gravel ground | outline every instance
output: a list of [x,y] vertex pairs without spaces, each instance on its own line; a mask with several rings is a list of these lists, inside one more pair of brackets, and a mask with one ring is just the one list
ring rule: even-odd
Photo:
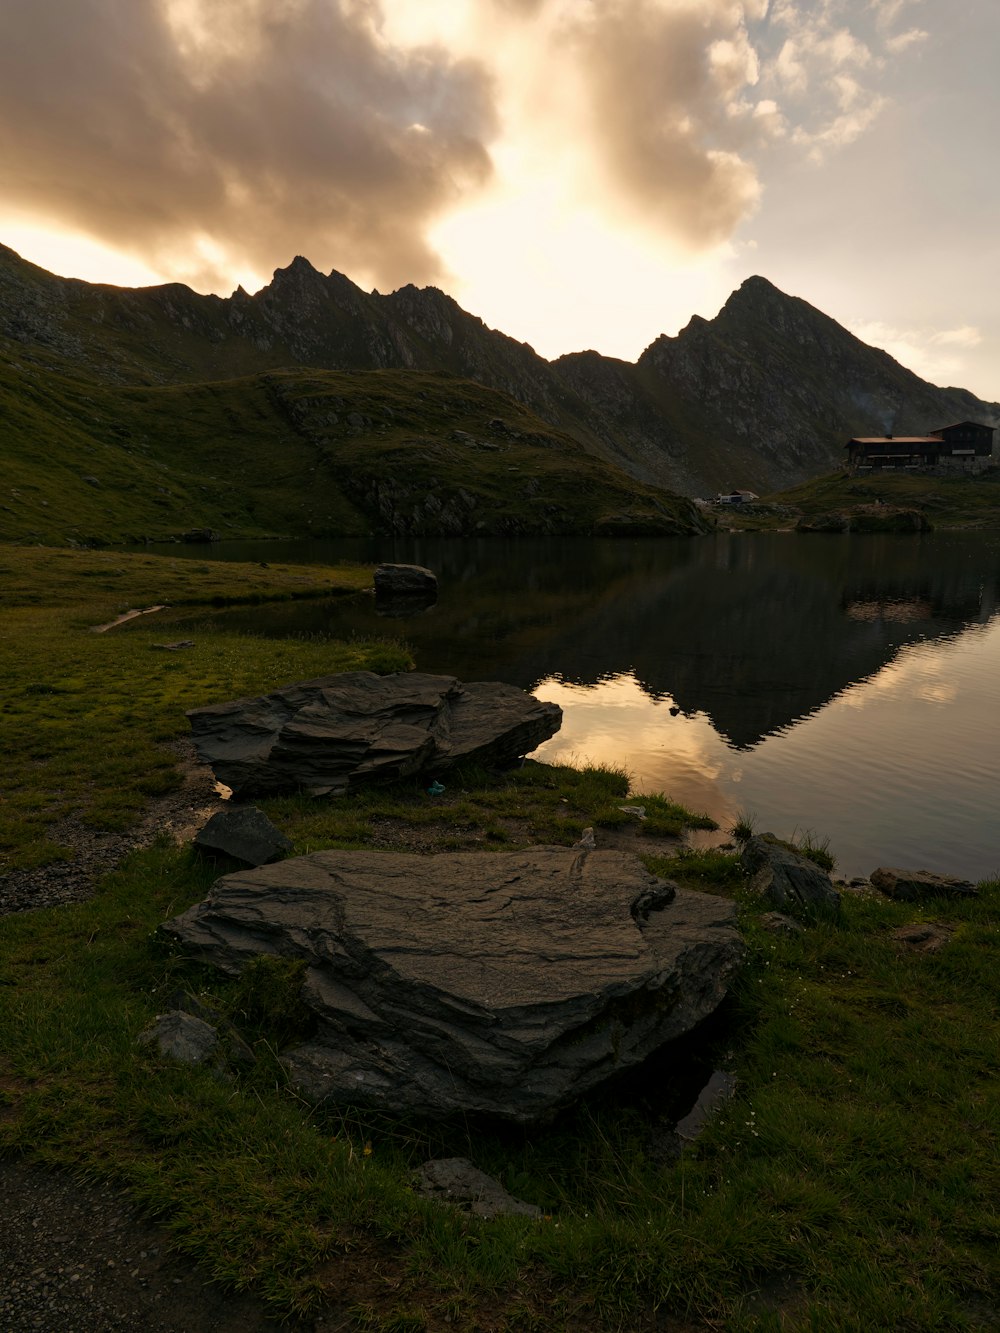
[[67,1175],[0,1160],[0,1329],[7,1333],[108,1333],[112,1330],[142,1330],[151,1333],[276,1333],[282,1326],[268,1318],[259,1301],[225,1293],[207,1283],[206,1278],[192,1263],[170,1252],[164,1233],[143,1218],[122,1193],[107,1185],[80,1184]]
[[168,747],[177,754],[184,781],[178,790],[152,802],[146,815],[136,827],[123,834],[94,830],[73,816],[51,825],[49,833],[51,840],[72,849],[72,859],[30,870],[16,871],[0,877],[0,915],[87,900],[93,893],[95,881],[119,863],[131,851],[150,845],[159,834],[166,832],[181,842],[192,836],[223,803],[210,768],[197,762],[190,741],[179,741]]

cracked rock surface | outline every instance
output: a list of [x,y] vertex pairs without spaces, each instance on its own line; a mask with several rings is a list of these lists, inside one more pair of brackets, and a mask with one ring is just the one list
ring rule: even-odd
[[491,766],[507,767],[557,732],[563,716],[558,705],[541,702],[517,687],[497,682],[463,684],[454,678],[413,672],[383,676],[361,671],[342,673],[295,684],[263,696],[199,708],[188,713],[197,754],[239,798],[295,790],[324,794],[363,781],[394,780],[420,771],[439,772],[466,761]]
[[702,1021],[720,1004],[742,951],[733,902],[678,888],[648,872],[636,857],[619,852],[538,846],[521,852],[422,855],[356,851],[325,851],[226,876],[217,881],[208,898],[164,926],[193,955],[232,974],[259,953],[302,958],[307,967],[302,997],[317,1019],[316,1036],[285,1054],[292,1081],[311,1099],[432,1115],[462,1110],[487,1113],[523,1123],[543,1119]]

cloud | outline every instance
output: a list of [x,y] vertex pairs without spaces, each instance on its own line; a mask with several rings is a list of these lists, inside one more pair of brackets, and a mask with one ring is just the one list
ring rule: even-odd
[[878,26],[884,30],[891,28],[904,11],[912,5],[922,3],[922,0],[871,0],[871,6],[875,13]]
[[902,364],[929,382],[937,384],[956,383],[956,377],[963,373],[962,351],[979,345],[983,339],[980,329],[969,325],[940,330],[925,326],[898,327],[879,321],[855,322],[850,325],[851,331],[865,342],[882,348]]
[[820,0],[816,3],[798,5],[789,0],[775,0],[770,9],[770,51],[761,53],[760,90],[777,102],[786,121],[792,126],[791,143],[804,149],[811,160],[821,162],[833,151],[846,147],[868,133],[892,100],[883,92],[888,61],[921,44],[929,34],[914,27],[898,33],[894,27],[909,5],[921,0]]
[[539,228],[577,208],[702,254],[726,244],[758,205],[761,155],[768,144],[819,159],[865,134],[886,104],[875,80],[888,51],[918,45],[919,30],[895,31],[909,0],[615,0],[345,0],[5,0],[0,58],[0,179],[7,208],[62,223],[197,285],[220,288],[235,270],[264,275],[297,252],[381,287],[448,279],[429,237],[442,220],[494,188],[540,199]]
[[244,266],[263,274],[298,251],[384,284],[434,278],[441,267],[422,237],[427,226],[459,197],[488,179],[491,166],[486,146],[496,127],[489,78],[481,67],[432,47],[402,52],[385,43],[373,0],[45,0],[7,0],[0,56],[0,171],[6,203],[82,230],[195,282],[211,285],[221,270]]
[[977,346],[983,341],[981,331],[974,326],[968,325],[942,331],[932,336],[930,341],[937,345],[947,345],[965,347],[972,347]]
[[745,26],[742,6],[723,1],[665,5],[654,0],[610,0],[564,26],[565,39],[586,88],[585,116],[599,171],[628,206],[642,219],[655,218],[658,225],[695,249],[713,245],[727,239],[758,202],[759,184],[753,167],[741,154],[740,133],[726,112],[758,79],[758,63]]
[[[445,33],[494,72],[502,126],[493,153],[501,175],[509,164],[517,165],[511,189],[532,189],[547,210],[597,210],[607,217],[692,251],[706,252],[725,242],[755,207],[761,190],[753,161],[754,148],[780,133],[781,115],[771,101],[758,117],[755,112],[759,59],[747,25],[765,18],[769,0],[425,0],[418,11],[406,0],[386,0],[391,29],[414,40]],[[538,176],[534,187],[524,185],[530,170]]]
[[[876,95],[870,97],[865,104],[843,112],[829,120],[819,130],[811,131],[799,128],[793,136],[793,142],[808,148],[810,160],[818,164],[823,161],[828,150],[845,147],[857,141],[873,124],[887,104],[888,98]],[[861,87],[848,85],[846,98],[843,89],[839,89],[842,106],[853,106],[862,96]]]
[[921,29],[913,28],[901,33],[888,37],[886,41],[887,50],[892,54],[899,54],[914,46],[922,43],[929,39],[929,33]]

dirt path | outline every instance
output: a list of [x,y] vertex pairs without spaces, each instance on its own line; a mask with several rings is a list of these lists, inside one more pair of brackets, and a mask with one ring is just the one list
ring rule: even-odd
[[151,801],[143,819],[133,829],[121,834],[93,829],[74,816],[52,824],[48,833],[52,841],[72,849],[72,859],[29,870],[14,871],[0,877],[0,915],[85,900],[92,895],[97,878],[114,868],[129,852],[149,845],[163,832],[182,842],[191,837],[222,804],[210,767],[197,762],[192,744],[186,739],[167,746],[176,753],[183,780],[180,788],[166,796]]
[[280,1328],[318,1331],[316,1324],[280,1325],[269,1318],[261,1302],[245,1296],[227,1295],[189,1261],[170,1252],[167,1235],[141,1215],[122,1192],[104,1184],[80,1184],[67,1174],[29,1167],[13,1161],[0,1161],[0,1328],[9,1333],[108,1333],[112,1330],[140,1330],[144,1333],[278,1333]]

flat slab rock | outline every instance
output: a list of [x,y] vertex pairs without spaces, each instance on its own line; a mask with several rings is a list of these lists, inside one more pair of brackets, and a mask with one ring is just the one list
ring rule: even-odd
[[454,1207],[469,1214],[489,1220],[499,1216],[519,1216],[541,1217],[541,1208],[513,1197],[494,1179],[478,1169],[466,1158],[431,1159],[414,1172],[416,1193]]
[[938,897],[976,897],[976,891],[971,882],[940,875],[924,870],[915,871],[889,867],[879,867],[870,874],[870,883],[886,896],[904,901],[918,901]]
[[511,765],[558,731],[563,717],[558,705],[542,702],[517,687],[498,682],[460,683],[456,678],[419,673],[400,673],[384,676],[365,671],[337,674],[294,684],[262,697],[241,699],[188,711],[197,755],[238,798],[296,790],[325,794],[367,781],[390,780],[426,770],[437,773],[467,761],[493,766]]
[[717,1008],[743,952],[731,901],[674,887],[622,852],[545,847],[510,853],[404,854],[326,851],[222,877],[205,900],[163,927],[195,956],[234,975],[258,953],[304,958],[308,967],[302,995],[319,1020],[315,1038],[285,1054],[292,1083],[313,1100],[432,1115],[470,1110],[525,1123],[544,1118],[693,1027]]

